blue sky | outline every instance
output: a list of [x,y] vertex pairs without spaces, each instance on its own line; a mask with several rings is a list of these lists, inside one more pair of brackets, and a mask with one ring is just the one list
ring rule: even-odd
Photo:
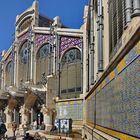
[[[80,28],[81,24],[82,26],[83,20],[84,6],[88,4],[88,0],[39,0],[39,9],[40,13],[49,17],[49,18],[53,18],[56,16],[60,16],[62,21],[64,25],[73,28]],[[15,29],[15,23],[16,15],[20,14],[25,10],[32,5],[33,0],[1,0],[0,9],[0,48],[0,52],[5,49],[5,50],[9,48],[11,45],[13,36]]]

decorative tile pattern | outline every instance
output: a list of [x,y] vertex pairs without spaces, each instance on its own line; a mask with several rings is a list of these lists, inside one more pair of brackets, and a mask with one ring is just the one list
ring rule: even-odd
[[98,93],[97,94],[96,115],[97,121],[96,119],[97,124],[116,130],[136,136],[140,136],[140,124],[139,126],[140,118],[140,114],[139,116],[140,108],[140,100],[139,96],[140,92],[139,90],[140,86],[140,76],[139,78],[140,72],[140,66],[139,68],[140,62],[140,55],[131,65],[122,71],[118,77],[111,82],[103,89]]
[[94,116],[95,108],[95,96],[91,96],[93,97],[89,98],[86,104],[87,104],[86,107],[86,115],[89,122],[93,122],[94,124],[95,114]]
[[[135,136],[140,137],[140,55],[138,49],[140,46],[136,45],[123,59],[118,65],[119,69],[116,67],[113,74],[110,79],[110,74],[108,75],[103,82],[105,81],[105,83],[103,83],[95,90],[96,92],[96,123],[101,126],[116,130],[127,134]],[[86,104],[86,113],[87,121],[94,123],[95,109],[95,98],[94,93],[87,99]],[[115,76],[113,80],[112,78]]]
[[71,118],[73,120],[82,120],[83,118],[83,101],[72,101],[68,102],[59,103],[56,105],[57,113],[57,119],[63,119],[63,118],[67,119]]
[[82,39],[75,37],[61,37],[60,42],[61,42],[60,45],[60,49],[61,57],[63,55],[66,50],[72,47],[78,47],[80,50],[82,47]]
[[51,36],[47,34],[36,34],[35,37],[35,47],[37,51],[44,43],[45,43],[49,42],[49,38]]
[[18,40],[18,41],[20,45],[26,40],[27,40],[28,36],[29,36],[29,32],[26,32],[26,33],[19,37]]

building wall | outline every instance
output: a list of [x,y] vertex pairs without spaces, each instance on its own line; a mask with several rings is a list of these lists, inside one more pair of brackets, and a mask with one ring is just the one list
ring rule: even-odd
[[[96,139],[105,139],[103,138],[111,139],[115,138],[120,139],[140,139],[139,124],[139,110],[139,92],[140,82],[139,77],[140,71],[139,67],[140,59],[140,51],[139,30],[139,26],[134,26],[139,24],[139,17],[133,19],[131,23],[127,29],[123,34],[122,39],[122,45],[116,55],[112,59],[104,72],[93,87],[89,92],[86,97],[85,104],[84,104],[86,115],[85,119],[86,119],[85,127],[87,127],[83,129],[83,136],[89,137],[86,139],[91,139],[91,138],[95,139],[93,133],[98,130],[97,134],[101,136]],[[113,137],[106,138],[111,135]]]
[[[121,61],[117,66],[102,82],[91,96],[87,98],[86,105],[87,119],[86,117],[87,122],[89,122],[93,124],[96,123],[96,127],[101,130],[105,128],[109,128],[111,130],[117,131],[138,137],[140,137],[139,126],[138,119],[139,121],[138,109],[139,111],[139,86],[140,80],[139,75],[140,69],[139,65],[140,61],[140,56],[139,52],[140,46],[140,42],[134,46],[134,47]],[[95,112],[96,110],[96,114],[95,116]]]
[[61,100],[61,101],[59,100],[56,104],[56,110],[57,114],[56,119],[72,119],[72,125],[73,131],[79,131],[79,134],[81,134],[81,132],[83,124],[83,116],[84,118],[83,112],[84,112],[83,110],[84,100],[83,100],[79,98],[80,99],[76,98],[78,99]]
[[[48,123],[50,129],[53,122],[55,111],[55,101],[57,96],[61,97],[60,91],[62,86],[68,91],[66,96],[64,96],[65,99],[70,98],[79,98],[82,93],[82,87],[83,83],[82,78],[82,69],[83,31],[79,29],[68,29],[57,26],[58,22],[58,16],[54,21],[55,25],[55,40],[50,32],[50,27],[38,27],[39,18],[38,17],[38,1],[34,1],[32,6],[21,14],[16,17],[15,39],[10,49],[3,55],[2,62],[2,67],[4,68],[2,72],[3,77],[2,80],[2,88],[5,95],[8,91],[7,99],[10,95],[15,97],[11,99],[11,103],[15,99],[17,104],[13,106],[8,102],[7,106],[5,109],[5,113],[7,116],[6,123],[11,125],[12,121],[10,114],[8,114],[9,110],[13,112],[17,105],[20,109],[19,112],[23,115],[16,117],[20,117],[22,124],[33,121],[33,118],[37,118],[37,113],[39,112],[34,113],[32,112],[44,110],[41,112],[44,113],[44,122]],[[61,59],[65,53],[74,48],[78,49],[81,54],[81,56],[77,64],[75,66],[75,62],[71,63],[69,69],[68,73],[69,79],[68,86],[63,85],[59,85],[61,78],[65,81],[63,82],[66,83],[65,75],[61,75],[62,77],[60,78],[61,70],[59,66],[61,65]],[[81,122],[83,118],[83,102],[78,102],[72,101],[66,108],[69,114],[73,113],[71,117],[76,119],[76,123]],[[43,59],[38,61],[37,59],[37,55],[39,51],[42,46],[49,43],[53,46],[46,63],[45,63]],[[27,56],[29,63],[21,63],[21,54],[20,52],[25,42],[28,43],[24,46],[27,50],[24,52]],[[10,61],[14,65],[11,72],[9,74],[6,70],[6,66]],[[14,70],[14,74],[12,78],[12,82],[9,83],[9,76]],[[45,77],[42,76],[42,69],[44,69],[46,73]],[[19,104],[18,96],[20,96],[23,100]],[[75,93],[68,90],[72,88],[75,88]],[[42,104],[42,109],[34,108]],[[47,82],[42,84],[43,77]],[[74,111],[78,111],[76,115],[74,115]],[[31,117],[28,117],[30,113]],[[77,75],[77,79],[75,79]]]

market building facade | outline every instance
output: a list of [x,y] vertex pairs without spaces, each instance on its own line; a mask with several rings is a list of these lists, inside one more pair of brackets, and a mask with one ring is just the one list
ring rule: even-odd
[[[21,14],[16,17],[16,21],[15,38],[13,43],[11,47],[7,52],[3,52],[2,56],[1,65],[1,101],[3,101],[1,104],[1,115],[4,119],[8,129],[11,129],[11,123],[16,122],[21,129],[30,125],[36,120],[38,124],[45,123],[47,131],[51,129],[55,119],[57,118],[61,118],[67,108],[66,106],[65,110],[61,110],[61,104],[63,104],[63,100],[74,98],[76,104],[70,103],[72,105],[76,105],[78,110],[80,111],[81,115],[77,112],[76,116],[73,111],[71,118],[74,117],[78,121],[82,121],[82,99],[79,97],[82,93],[82,60],[83,38],[83,34],[82,30],[78,29],[70,29],[63,26],[60,20],[60,17],[56,17],[52,20],[40,14],[38,8],[38,2],[34,1],[31,7]],[[62,100],[60,104],[59,103],[60,98]],[[59,113],[56,112],[59,110]]]
[[140,82],[139,77],[140,71],[139,66],[140,44],[139,40],[140,32],[140,4],[139,0],[110,0],[106,1],[100,0],[89,0],[89,6],[85,6],[84,12],[83,23],[80,29],[71,29],[64,26],[61,22],[60,17],[56,17],[52,20],[40,14],[38,8],[38,2],[34,1],[31,7],[20,15],[16,17],[15,39],[11,47],[7,52],[3,52],[0,68],[1,70],[0,112],[6,122],[7,128],[11,129],[11,124],[15,121],[21,129],[31,125],[35,119],[39,125],[43,121],[46,126],[46,130],[50,130],[56,119],[73,119],[72,128],[76,131],[85,139],[91,140],[98,139],[118,139],[135,140],[140,138],[139,115],[139,92]]

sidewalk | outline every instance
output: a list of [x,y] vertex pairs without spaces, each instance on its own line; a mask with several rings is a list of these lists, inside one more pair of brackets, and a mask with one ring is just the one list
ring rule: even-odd
[[[6,133],[6,134],[8,137],[8,139],[6,140],[13,140],[13,131],[12,130],[8,130]],[[16,140],[23,140],[23,136],[18,136],[17,135]]]
[[[44,134],[44,131],[38,130],[31,130],[27,132],[31,134],[29,135],[34,135],[37,131],[42,138],[47,138],[49,140],[59,140],[60,138],[60,136],[58,135],[54,135]],[[72,140],[72,138],[70,137],[61,136],[61,140]],[[78,139],[77,138],[77,140],[78,140]]]

